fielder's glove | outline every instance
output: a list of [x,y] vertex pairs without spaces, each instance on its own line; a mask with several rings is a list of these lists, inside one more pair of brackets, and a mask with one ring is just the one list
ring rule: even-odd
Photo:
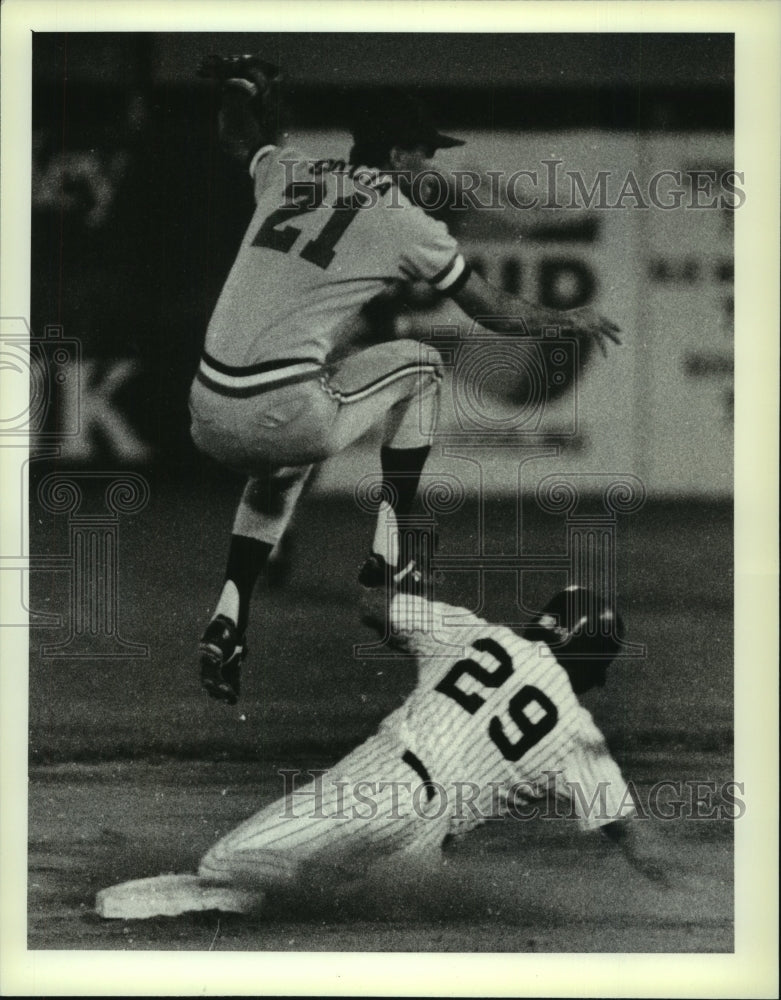
[[620,330],[619,326],[612,321],[600,314],[592,306],[584,306],[566,311],[563,315],[563,326],[574,334],[588,337],[597,343],[603,355],[607,355],[608,340],[618,346],[622,343],[619,336]]
[[244,88],[261,102],[268,100],[274,88],[278,86],[281,76],[279,67],[263,60],[257,55],[251,54],[222,56],[214,54],[206,57],[201,63],[197,73],[201,77],[212,79],[225,86]]
[[[246,161],[260,145],[275,142],[285,116],[280,95],[281,74],[278,67],[253,54],[224,56],[212,55],[203,60],[198,71],[199,76],[213,80],[220,86],[223,94],[219,118],[221,142],[227,154],[236,159]],[[246,101],[237,100],[238,94],[244,94]]]
[[241,690],[241,663],[244,657],[242,653],[224,665],[206,664],[201,664],[201,684],[211,698],[232,705],[237,703]]

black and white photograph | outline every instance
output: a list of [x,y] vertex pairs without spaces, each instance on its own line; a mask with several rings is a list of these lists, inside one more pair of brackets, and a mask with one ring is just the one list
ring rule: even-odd
[[2,546],[3,994],[361,993],[365,995],[772,996],[777,987],[777,695],[778,72],[780,4],[614,3],[8,3],[3,8]]

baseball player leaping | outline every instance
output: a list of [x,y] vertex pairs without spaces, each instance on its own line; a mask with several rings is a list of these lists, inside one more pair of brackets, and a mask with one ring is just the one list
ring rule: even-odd
[[445,839],[461,835],[505,810],[511,814],[543,796],[559,796],[584,831],[598,829],[621,847],[631,863],[650,878],[666,884],[665,869],[647,823],[640,822],[626,784],[589,712],[579,703],[578,695],[605,682],[606,669],[619,647],[620,623],[612,608],[593,593],[574,586],[556,596],[521,636],[508,627],[492,625],[465,610],[402,592],[408,579],[400,572],[392,599],[382,587],[367,592],[365,618],[415,657],[418,669],[417,686],[403,705],[384,720],[378,732],[318,779],[264,808],[219,840],[202,858],[198,875],[165,876],[124,883],[99,892],[96,909],[104,917],[137,918],[202,909],[253,910],[264,897],[287,891],[320,872],[344,872],[346,884],[390,856],[421,871],[438,858]]
[[237,699],[250,599],[254,584],[287,525],[312,466],[347,447],[374,426],[383,425],[381,459],[383,496],[372,552],[362,570],[361,580],[372,583],[396,554],[390,551],[397,521],[411,511],[436,424],[441,359],[436,351],[408,338],[351,351],[349,330],[365,304],[401,285],[425,282],[493,330],[523,334],[553,323],[596,338],[604,350],[606,339],[618,342],[616,326],[587,307],[563,313],[534,305],[494,289],[471,271],[445,225],[432,219],[410,200],[416,175],[430,168],[435,150],[462,142],[440,133],[418,106],[399,94],[388,94],[381,104],[355,120],[350,165],[311,157],[278,141],[278,70],[252,56],[213,59],[202,71],[220,83],[219,134],[225,151],[246,163],[254,185],[256,208],[211,319],[190,399],[192,437],[201,451],[249,476],[234,522],[223,589],[199,647],[201,682],[211,696],[233,704]]

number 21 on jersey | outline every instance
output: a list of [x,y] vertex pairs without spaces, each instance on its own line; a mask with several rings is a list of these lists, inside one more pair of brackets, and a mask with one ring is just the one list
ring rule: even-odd
[[[292,182],[284,190],[285,204],[271,213],[262,224],[252,241],[252,246],[272,249],[286,254],[293,248],[302,232],[301,227],[288,224],[293,220],[315,211],[322,206],[325,193],[322,178],[307,182]],[[364,195],[356,193],[348,197],[338,198],[334,203],[331,212],[319,233],[301,248],[298,256],[324,270],[328,268],[336,255],[336,246],[361,209],[367,206],[371,201]]]
[[[521,734],[517,740],[509,739],[499,715],[493,715],[488,725],[488,735],[507,761],[516,762],[555,727],[558,717],[557,708],[546,694],[533,685],[524,685],[513,695],[507,706],[509,715]],[[473,649],[490,655],[496,662],[494,669],[488,669],[473,659],[465,658],[455,663],[434,689],[455,701],[470,714],[475,714],[485,702],[485,698],[478,692],[465,692],[459,685],[460,678],[470,676],[485,688],[499,689],[513,674],[512,658],[500,644],[489,638],[479,638],[472,645]],[[544,713],[535,722],[525,711],[533,704]]]

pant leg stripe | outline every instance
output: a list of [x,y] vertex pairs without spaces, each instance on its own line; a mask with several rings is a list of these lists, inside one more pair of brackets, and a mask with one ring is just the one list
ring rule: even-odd
[[433,798],[435,793],[433,784],[430,776],[427,770],[419,758],[409,750],[406,750],[401,759],[412,768],[418,775],[422,779],[428,801],[430,802]]
[[357,402],[375,393],[398,380],[407,376],[424,374],[433,375],[437,378],[442,377],[438,365],[413,363],[391,372],[358,390],[347,392],[335,389],[326,381],[324,386],[327,392],[341,403],[346,404]]

